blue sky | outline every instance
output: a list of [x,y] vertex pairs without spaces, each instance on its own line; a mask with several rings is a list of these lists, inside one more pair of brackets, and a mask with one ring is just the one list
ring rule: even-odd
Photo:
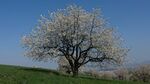
[[46,63],[40,62],[32,62],[32,60],[27,58],[23,56],[23,48],[22,48],[20,40],[23,35],[30,33],[37,23],[38,19],[39,19],[41,14],[45,16],[48,12],[48,10],[51,12],[56,11],[56,9],[62,9],[71,4],[75,4],[81,6],[85,9],[87,10],[91,10],[93,8],[101,8],[103,14],[106,19],[110,22],[112,26],[116,27],[119,32],[125,40],[125,43],[131,50],[129,54],[128,59],[129,59],[135,63],[138,62],[149,61],[150,59],[150,6],[150,1],[148,0],[0,0],[0,64],[11,64],[15,65],[34,66],[42,66],[51,68],[55,68],[55,64],[50,62]]

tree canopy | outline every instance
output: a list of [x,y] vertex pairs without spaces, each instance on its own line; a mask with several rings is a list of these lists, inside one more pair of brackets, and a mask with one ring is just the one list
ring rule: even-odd
[[70,6],[65,9],[61,9],[49,14],[49,15],[40,19],[38,24],[36,28],[34,28],[32,32],[29,34],[23,37],[23,44],[26,50],[26,56],[33,58],[35,60],[42,61],[46,61],[50,60],[54,58],[57,58],[61,56],[64,56],[68,62],[71,68],[73,74],[75,77],[78,73],[79,66],[80,67],[88,63],[99,63],[106,62],[117,63],[121,63],[124,59],[127,53],[127,49],[122,45],[122,41],[120,36],[117,33],[114,28],[110,27],[102,16],[101,12],[97,9],[93,9],[92,11],[87,11],[82,8],[75,5],[71,6]]

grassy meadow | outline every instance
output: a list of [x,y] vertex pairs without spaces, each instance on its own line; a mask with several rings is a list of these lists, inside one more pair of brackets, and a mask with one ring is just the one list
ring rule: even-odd
[[110,80],[96,79],[89,77],[82,77],[84,76],[74,77],[76,78],[66,75],[64,75],[56,71],[52,70],[36,68],[22,67],[6,65],[0,65],[0,84],[145,84],[147,83],[140,82],[124,81],[114,80]]

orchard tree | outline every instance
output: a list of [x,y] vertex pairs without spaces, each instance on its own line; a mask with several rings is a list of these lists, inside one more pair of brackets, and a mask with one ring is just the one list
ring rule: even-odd
[[51,13],[45,17],[42,16],[37,26],[30,34],[23,37],[23,44],[26,50],[26,56],[33,58],[33,60],[44,61],[46,61],[59,58],[59,57],[64,56],[70,65],[73,76],[77,76],[78,74],[79,68],[84,65],[89,63],[94,64],[99,64],[105,62],[113,63],[118,64],[122,63],[123,60],[127,53],[127,49],[122,45],[122,40],[115,30],[113,29],[115,28],[110,27],[102,16],[101,12],[97,9],[93,9],[92,11],[87,11],[75,5],[71,6],[70,6],[65,9],[60,9],[55,12]]

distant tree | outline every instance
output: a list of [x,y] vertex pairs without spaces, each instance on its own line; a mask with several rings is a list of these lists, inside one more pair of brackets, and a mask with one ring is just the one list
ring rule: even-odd
[[106,23],[99,10],[97,9],[93,9],[93,11],[89,12],[85,10],[80,7],[74,5],[66,8],[67,9],[62,9],[55,12],[51,13],[46,17],[42,17],[39,22],[39,23],[36,28],[32,31],[32,33],[23,37],[23,44],[26,50],[26,56],[33,58],[35,60],[42,61],[46,61],[50,60],[54,58],[57,58],[63,55],[68,62],[71,68],[71,72],[72,72],[74,76],[78,75],[78,71],[80,67],[88,63],[97,64],[105,62],[114,63],[118,64],[122,62],[127,53],[127,49],[123,47],[122,42],[120,37],[113,28],[109,27],[107,23]]
[[137,81],[150,82],[150,64],[144,64],[146,65],[141,65],[135,68],[134,69],[133,71],[132,69],[132,73],[131,80]]
[[120,80],[129,80],[131,76],[131,74],[130,74],[128,69],[123,67],[122,67],[118,68],[118,69],[114,71],[115,76],[116,75],[115,79]]

